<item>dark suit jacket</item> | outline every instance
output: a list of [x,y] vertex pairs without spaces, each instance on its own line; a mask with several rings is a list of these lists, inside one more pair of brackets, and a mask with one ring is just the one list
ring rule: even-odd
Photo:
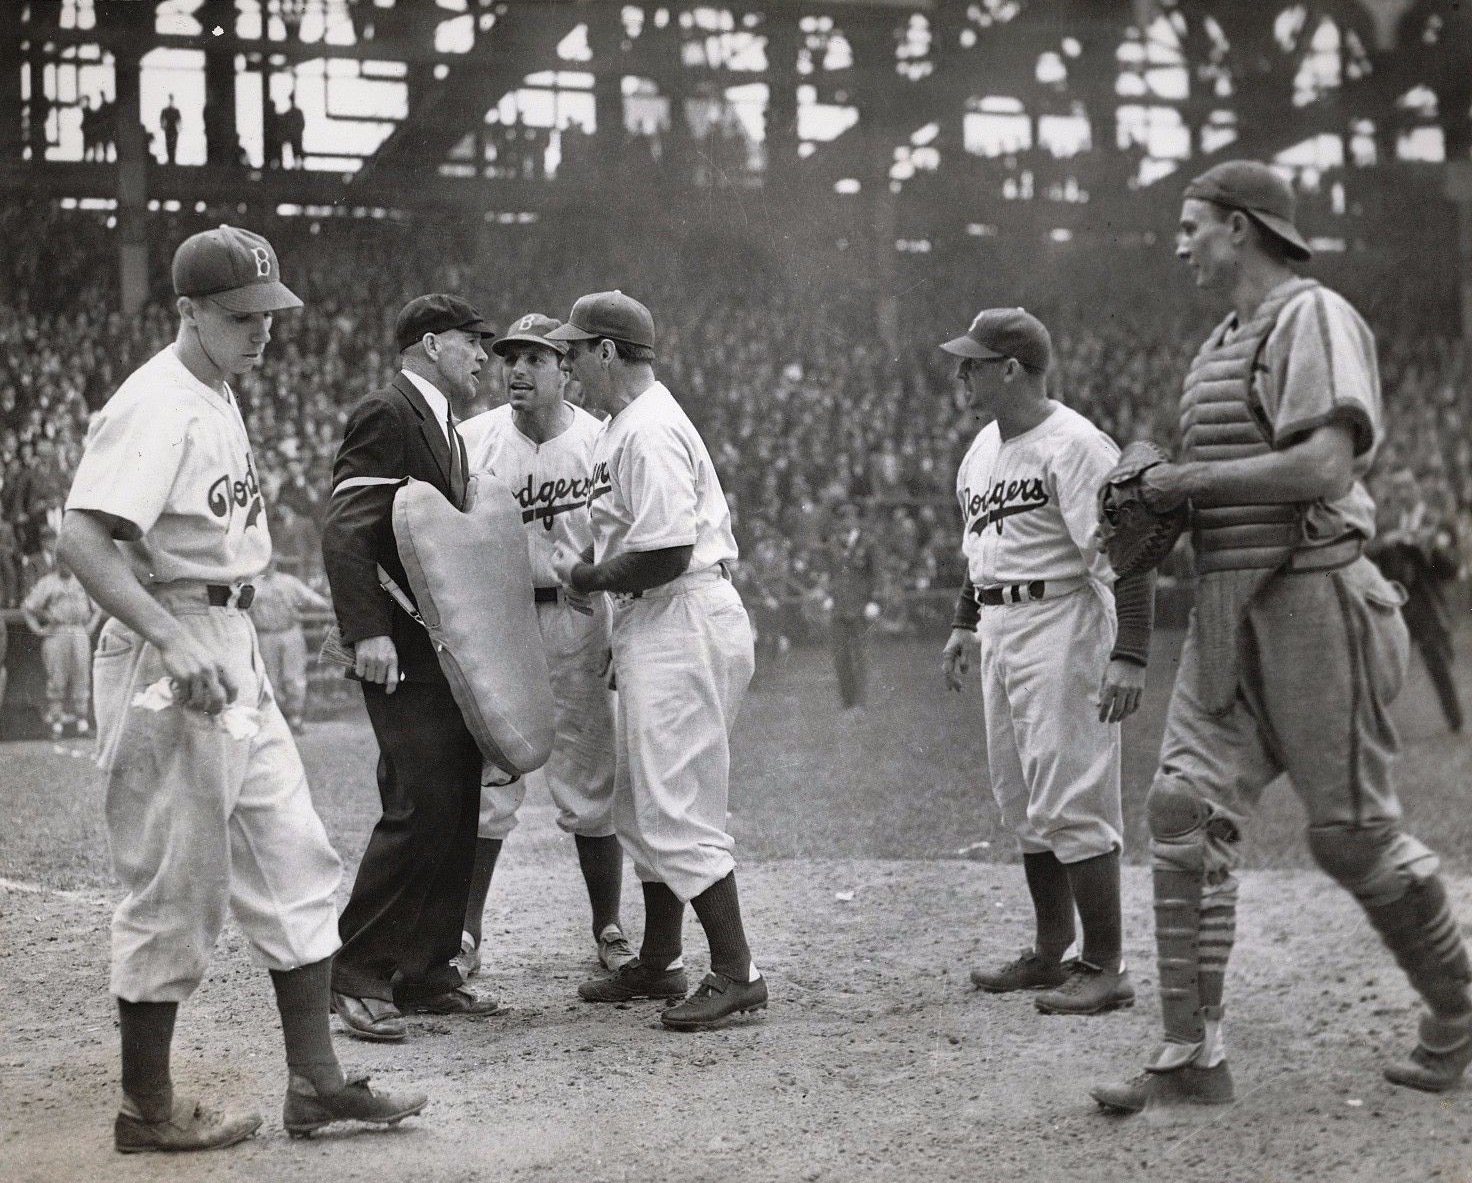
[[[370,636],[387,635],[394,641],[401,675],[410,681],[445,681],[427,631],[392,600],[380,586],[375,568],[380,563],[412,600],[412,594],[397,550],[392,527],[392,503],[398,484],[360,486],[331,496],[323,529],[323,555],[337,618],[344,642],[351,644]],[[387,388],[370,393],[352,410],[333,466],[334,491],[350,478],[413,478],[433,485],[458,507],[464,504],[465,482],[451,489],[451,456],[443,429],[417,389],[401,371]],[[463,446],[455,432],[456,444],[461,447],[461,473],[465,471]]]

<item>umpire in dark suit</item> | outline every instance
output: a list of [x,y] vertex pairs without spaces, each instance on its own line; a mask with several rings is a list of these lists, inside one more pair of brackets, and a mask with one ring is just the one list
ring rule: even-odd
[[491,329],[473,306],[453,295],[419,296],[400,312],[394,330],[403,368],[388,387],[369,394],[352,411],[334,464],[334,488],[323,531],[324,559],[342,639],[353,647],[368,714],[380,749],[377,776],[383,811],[362,858],[349,902],[340,916],[341,940],[332,971],[333,1007],[346,1026],[361,1038],[398,1041],[407,1034],[403,1011],[467,1015],[493,1014],[497,1004],[467,991],[451,961],[458,953],[477,830],[482,756],[459,711],[426,630],[382,588],[377,572],[379,565],[409,595],[392,528],[392,499],[405,476],[429,483],[460,508],[466,492],[466,452],[453,423],[474,399]]

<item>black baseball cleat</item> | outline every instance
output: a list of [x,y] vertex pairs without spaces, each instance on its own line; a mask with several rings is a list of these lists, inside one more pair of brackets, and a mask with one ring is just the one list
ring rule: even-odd
[[308,1137],[317,1130],[336,1122],[352,1121],[391,1126],[422,1111],[428,1102],[427,1096],[421,1092],[394,1093],[371,1089],[367,1075],[351,1076],[340,1089],[330,1093],[320,1092],[308,1078],[292,1073],[283,1108],[283,1124],[292,1138]]
[[156,1120],[148,1119],[125,1097],[123,1108],[116,1116],[114,1131],[116,1151],[122,1153],[159,1152],[171,1153],[213,1150],[231,1146],[251,1136],[262,1123],[259,1115],[218,1113],[191,1099],[175,1098],[169,1115]]
[[1418,1045],[1406,1059],[1390,1065],[1384,1069],[1384,1075],[1391,1083],[1428,1092],[1443,1092],[1457,1086],[1472,1061],[1472,1016],[1461,1020],[1444,1020],[1426,1012],[1421,1018]]
[[1203,1068],[1189,1065],[1165,1071],[1146,1070],[1130,1080],[1119,1084],[1094,1086],[1089,1092],[1104,1111],[1127,1115],[1138,1114],[1150,1105],[1220,1105],[1232,1103],[1234,1096],[1233,1082],[1227,1065],[1224,1061],[1210,1068]]
[[1047,960],[1037,955],[1034,950],[1028,949],[1012,962],[995,970],[977,968],[970,971],[970,980],[977,989],[991,993],[1004,993],[1017,991],[1060,987],[1069,979],[1071,964]]
[[708,1029],[719,1026],[735,1014],[766,1010],[768,1003],[768,991],[764,976],[748,982],[739,982],[720,973],[712,972],[707,974],[693,995],[687,1000],[662,1012],[659,1019],[663,1025],[674,1030],[689,1031]]
[[688,991],[688,979],[683,968],[654,969],[646,966],[636,957],[622,965],[612,975],[587,981],[578,987],[578,994],[584,1001],[604,1003],[618,1003],[641,999],[683,999]]

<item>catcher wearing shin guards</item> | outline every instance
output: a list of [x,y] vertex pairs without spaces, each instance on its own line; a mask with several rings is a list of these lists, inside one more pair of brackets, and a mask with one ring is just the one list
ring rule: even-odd
[[1143,1074],[1124,1084],[1096,1087],[1092,1094],[1105,1109],[1133,1114],[1153,1102],[1227,1103],[1233,1096],[1222,1027],[1224,974],[1235,930],[1238,848],[1243,816],[1274,777],[1286,771],[1308,814],[1308,844],[1319,865],[1354,895],[1426,1004],[1417,1048],[1384,1072],[1393,1083],[1435,1092],[1454,1086],[1472,1060],[1472,971],[1431,851],[1404,830],[1391,772],[1397,741],[1386,710],[1405,678],[1409,640],[1399,609],[1404,596],[1360,552],[1374,532],[1374,505],[1361,483],[1385,431],[1373,336],[1345,299],[1291,269],[1311,254],[1295,225],[1293,192],[1268,166],[1236,160],[1213,167],[1186,187],[1176,250],[1201,287],[1230,306],[1189,367],[1181,404],[1183,459],[1151,466],[1139,477],[1145,498],[1158,511],[1189,504],[1200,579],[1196,607],[1182,653],[1147,809],[1152,851],[1163,1041]]

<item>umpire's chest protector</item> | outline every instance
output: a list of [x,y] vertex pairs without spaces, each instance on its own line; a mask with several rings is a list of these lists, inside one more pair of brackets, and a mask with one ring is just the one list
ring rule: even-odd
[[464,512],[455,509],[433,485],[410,478],[394,497],[393,526],[397,548],[422,620],[432,639],[444,673],[465,720],[484,756],[506,771],[525,774],[547,761],[555,733],[555,710],[546,658],[535,608],[532,574],[522,517],[510,488],[492,475],[480,472],[469,481]]

